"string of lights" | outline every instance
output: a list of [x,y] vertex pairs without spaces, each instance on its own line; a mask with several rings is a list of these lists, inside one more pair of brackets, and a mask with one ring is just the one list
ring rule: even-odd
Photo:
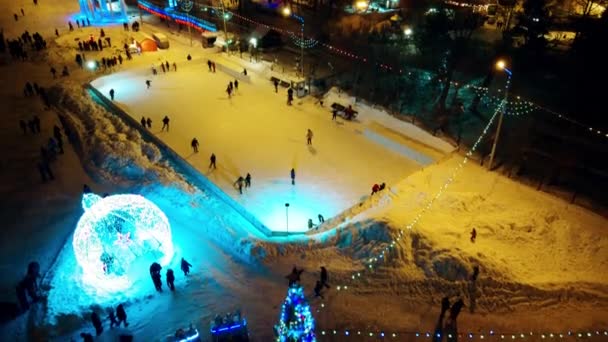
[[[444,337],[452,338],[456,336],[460,339],[465,338],[469,340],[487,340],[491,341],[504,340],[529,339],[540,337],[542,339],[602,339],[608,338],[608,330],[584,331],[550,332],[497,332],[493,330],[485,331],[453,334],[449,333],[443,333]],[[320,332],[321,336],[361,337],[364,336],[394,339],[405,336],[420,338],[421,340],[435,338],[433,337],[441,338],[442,334],[428,331],[424,332],[416,331],[388,332],[382,331],[347,329],[327,329]]]

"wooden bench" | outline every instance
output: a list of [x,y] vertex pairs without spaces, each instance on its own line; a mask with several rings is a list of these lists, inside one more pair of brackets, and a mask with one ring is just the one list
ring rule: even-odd
[[338,103],[334,103],[331,105],[332,111],[336,111],[338,115],[347,120],[351,120],[355,118],[358,114],[359,113],[351,108],[352,116],[347,118],[347,114],[348,108]]

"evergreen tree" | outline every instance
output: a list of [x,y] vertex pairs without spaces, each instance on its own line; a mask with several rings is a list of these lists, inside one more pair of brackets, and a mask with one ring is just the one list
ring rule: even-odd
[[314,332],[315,327],[315,323],[309,306],[304,295],[304,291],[302,286],[296,283],[289,288],[287,296],[282,306],[282,310],[279,322],[275,327],[276,342],[312,342],[317,340]]

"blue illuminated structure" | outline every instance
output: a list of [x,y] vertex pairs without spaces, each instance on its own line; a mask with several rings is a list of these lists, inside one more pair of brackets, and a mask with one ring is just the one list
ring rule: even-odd
[[113,1],[101,0],[79,0],[81,12],[84,16],[92,21],[97,22],[115,21],[118,22],[127,22],[127,16],[125,0],[117,0]]
[[138,6],[139,8],[149,13],[167,20],[171,20],[184,25],[189,26],[199,31],[205,31],[216,32],[217,28],[214,24],[202,19],[190,16],[178,11],[178,2],[175,2],[175,7],[162,8],[146,1],[138,0]]
[[310,307],[305,298],[303,287],[298,284],[294,284],[289,288],[287,297],[283,304],[279,323],[275,326],[276,342],[312,342],[316,341],[315,331],[315,322],[311,312]]
[[128,194],[107,196],[103,198],[90,192],[83,195],[82,204],[85,211],[78,222],[73,239],[73,247],[76,259],[82,270],[82,278],[83,282],[98,291],[106,293],[115,293],[129,288],[134,281],[141,277],[141,271],[146,271],[152,262],[157,262],[164,266],[170,263],[174,253],[170,226],[167,218],[163,212],[153,203],[141,196]]

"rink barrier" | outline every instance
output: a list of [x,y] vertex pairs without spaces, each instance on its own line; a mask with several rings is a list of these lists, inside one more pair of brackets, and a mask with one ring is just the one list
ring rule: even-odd
[[217,62],[213,62],[216,64],[216,68],[220,71],[221,71],[239,80],[240,81],[244,81],[250,84],[251,84],[251,80],[249,76],[250,75],[244,75],[242,72],[236,71],[229,67]]
[[172,167],[178,172],[183,175],[196,186],[202,190],[212,194],[217,197],[238,213],[247,221],[267,237],[276,236],[277,234],[264,225],[254,216],[236,201],[229,197],[226,193],[213,183],[160,139],[142,127],[140,123],[106,97],[98,90],[90,84],[85,84],[85,88],[93,95],[92,98],[111,112],[119,117],[130,126],[138,130],[144,139],[157,145],[166,160],[170,162]]

